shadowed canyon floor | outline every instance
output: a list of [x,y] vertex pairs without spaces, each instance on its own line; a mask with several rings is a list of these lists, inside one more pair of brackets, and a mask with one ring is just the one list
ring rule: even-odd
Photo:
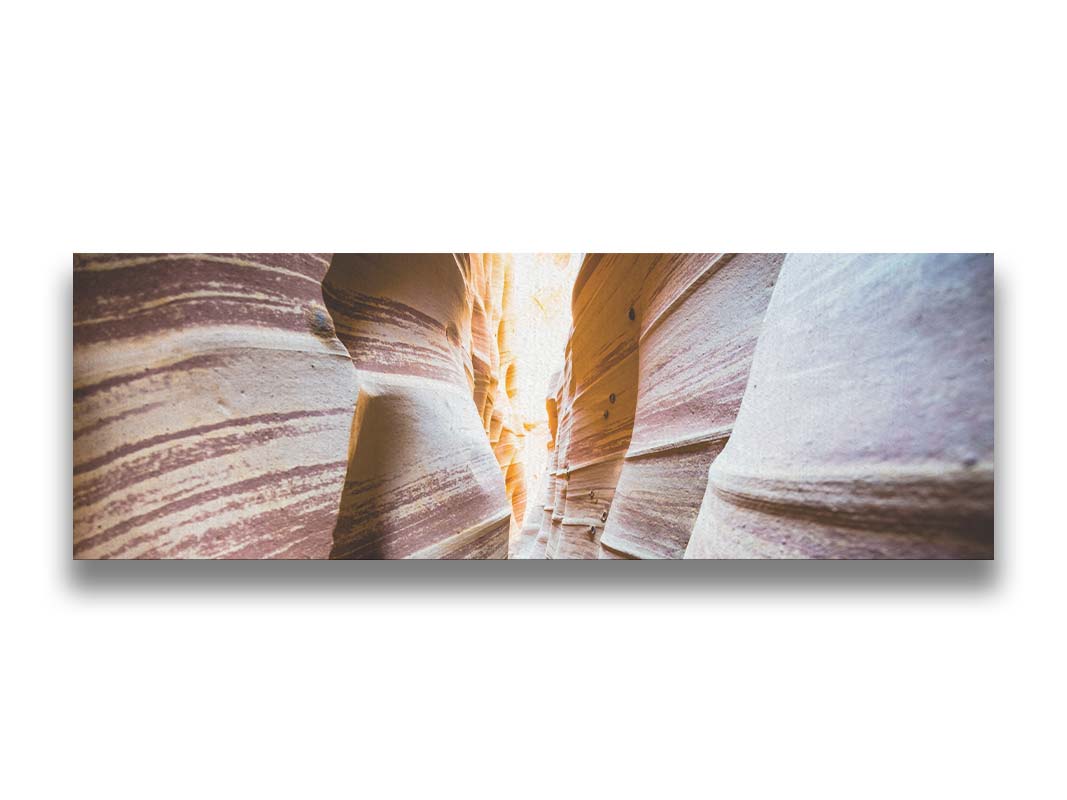
[[74,555],[79,558],[991,558],[993,551],[993,268],[989,255],[607,254],[468,254],[261,254],[77,255],[74,266]]

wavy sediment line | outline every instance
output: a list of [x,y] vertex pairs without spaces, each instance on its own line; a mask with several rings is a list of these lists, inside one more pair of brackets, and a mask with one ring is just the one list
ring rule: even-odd
[[777,517],[828,524],[846,528],[924,531],[936,526],[950,527],[957,533],[982,538],[988,533],[983,526],[976,526],[974,521],[986,518],[993,499],[993,463],[986,462],[963,468],[948,464],[897,465],[891,467],[852,467],[847,470],[823,473],[807,470],[794,474],[744,474],[713,466],[708,486],[719,498],[737,507],[755,510]]

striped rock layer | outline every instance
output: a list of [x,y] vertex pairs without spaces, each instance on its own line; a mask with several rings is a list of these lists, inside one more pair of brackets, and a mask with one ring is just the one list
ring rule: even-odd
[[736,255],[590,255],[584,263],[573,293],[574,327],[548,402],[554,448],[539,504],[529,511],[515,555],[532,558],[864,558],[991,557],[993,536],[993,308],[991,256],[847,256],[740,254]]
[[700,508],[708,467],[727,439],[742,396],[759,331],[783,255],[666,254],[587,255],[573,290],[573,330],[549,406],[553,426],[555,466],[545,484],[544,511],[539,521],[528,515],[524,536],[544,545],[521,548],[520,556],[560,558],[681,558]]
[[474,398],[503,477],[512,514],[509,537],[514,541],[518,536],[526,505],[526,476],[523,462],[525,427],[517,402],[517,362],[511,346],[515,336],[513,262],[511,254],[474,254],[470,255],[471,293],[474,310],[472,360],[476,383]]
[[326,557],[330,552],[358,386],[349,356],[336,337],[321,292],[330,257],[316,254],[251,255],[179,255],[76,255],[74,269],[74,556],[81,558],[199,558]]
[[992,255],[790,255],[783,266],[758,345],[748,387],[729,443],[710,469],[706,495],[685,557],[740,558],[991,558],[993,554],[994,365],[993,352],[993,270]]
[[601,556],[636,558],[678,558],[683,555],[701,504],[708,469],[729,439],[745,388],[762,321],[784,256],[777,254],[727,254],[714,256],[688,255],[654,259],[637,305],[640,321],[637,402],[633,431],[616,488],[616,497],[601,540]]
[[[352,429],[351,453],[330,556],[346,558],[462,557],[493,558],[506,557],[513,517],[504,478],[517,454],[504,443],[504,416],[511,413],[498,375],[500,363],[497,335],[507,275],[504,263],[496,259],[458,257],[448,254],[404,255],[336,255],[322,287],[326,302],[356,368],[359,393]],[[494,453],[494,439],[507,462],[502,466]]]
[[513,511],[504,477],[521,488],[520,423],[508,400],[499,343],[510,265],[503,259],[478,255],[358,256],[303,254],[76,255],[74,273],[74,553],[77,558],[294,558],[503,557],[514,518],[522,519],[521,492],[512,487]]

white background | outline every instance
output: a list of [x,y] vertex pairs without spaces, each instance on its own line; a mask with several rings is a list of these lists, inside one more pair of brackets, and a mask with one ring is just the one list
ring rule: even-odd
[[[647,797],[1064,797],[1064,281],[1064,56],[1062,3],[1017,2],[589,3],[181,3],[168,7],[142,2],[9,3],[0,14],[0,226],[4,241],[4,400],[0,790],[7,798]],[[137,250],[995,250],[998,396],[997,560],[994,564],[545,564],[91,565],[70,563],[70,252]]]

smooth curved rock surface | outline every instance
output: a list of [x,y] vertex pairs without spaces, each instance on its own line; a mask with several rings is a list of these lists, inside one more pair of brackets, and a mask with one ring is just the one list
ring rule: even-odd
[[760,326],[783,256],[754,254],[589,254],[584,261],[573,291],[573,325],[564,368],[556,384],[558,428],[545,555],[562,558],[681,558],[703,498],[708,466],[726,441],[742,395]]
[[493,426],[497,379],[495,280],[501,277],[479,260],[445,254],[340,254],[335,257],[322,289],[339,334],[356,367],[360,396],[352,430],[348,471],[334,534],[333,558],[505,558],[512,518],[504,478],[486,431]]
[[636,405],[640,324],[635,308],[650,261],[642,256],[635,265],[629,256],[591,254],[586,257],[576,279],[573,295],[573,326],[556,395],[557,416],[556,463],[552,521],[546,553],[551,558],[598,558],[601,549],[599,544],[632,433]]
[[519,368],[511,345],[514,334],[514,263],[511,254],[476,254],[470,254],[471,268],[472,300],[478,322],[473,328],[477,333],[473,357],[477,382],[485,385],[485,390],[475,389],[475,403],[479,406],[490,442],[504,478],[509,503],[512,509],[511,538],[517,540],[526,505],[526,478],[523,460],[525,428],[521,412],[517,408],[517,372]]
[[547,420],[529,424],[538,445],[548,439],[548,466],[535,499],[527,503],[523,462],[527,429],[519,409],[514,320],[514,259],[506,255],[157,254],[76,256],[74,275],[74,553],[77,558],[606,558],[988,558],[993,554],[993,288],[991,255],[593,254],[583,260],[572,293],[573,324],[562,364],[548,388]]
[[683,555],[703,498],[708,468],[728,440],[744,392],[755,347],[784,254],[672,254],[655,257],[649,265],[636,309],[640,324],[636,412],[632,435],[601,544],[603,557],[654,558],[679,558]]
[[358,387],[348,354],[337,339],[320,290],[330,257],[316,254],[76,255],[74,267],[74,555],[79,558],[326,558],[330,553],[338,500],[344,480],[349,435]]
[[573,292],[574,322],[563,369],[553,385],[555,464],[544,485],[544,514],[529,514],[523,537],[534,540],[519,556],[559,558],[989,558],[993,551],[993,304],[991,255],[615,255],[587,255]]
[[522,516],[521,419],[510,403],[504,371],[514,366],[500,342],[506,339],[510,261],[496,255],[317,255],[81,255],[75,258],[74,537],[76,557],[213,558],[489,558],[506,556],[510,532]]
[[994,432],[993,267],[991,255],[790,255],[782,268],[755,355],[749,384],[729,443],[710,469],[708,487],[686,558],[991,558],[993,553],[993,436]]

